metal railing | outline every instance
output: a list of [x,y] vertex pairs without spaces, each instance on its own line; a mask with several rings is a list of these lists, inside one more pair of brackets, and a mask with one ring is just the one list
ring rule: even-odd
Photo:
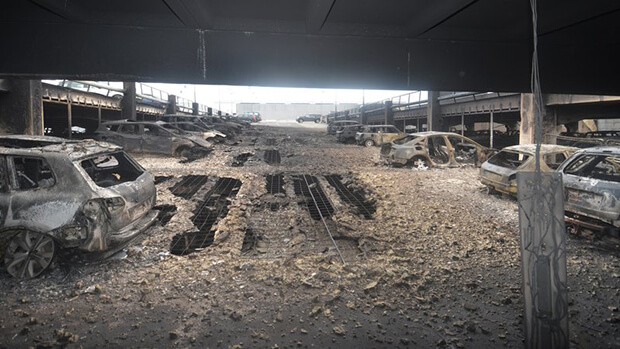
[[[44,82],[54,85],[84,92],[91,93],[95,93],[104,96],[118,99],[122,99],[124,95],[123,82],[99,81],[65,80],[45,80]],[[162,108],[166,108],[169,103],[169,93],[141,82],[136,82],[136,96],[138,101],[142,103],[156,106]],[[177,110],[184,113],[192,114],[193,110],[193,101],[179,96],[175,96],[176,100]],[[208,115],[209,106],[200,104],[198,106],[198,115]],[[218,111],[213,109],[213,115],[217,115]]]

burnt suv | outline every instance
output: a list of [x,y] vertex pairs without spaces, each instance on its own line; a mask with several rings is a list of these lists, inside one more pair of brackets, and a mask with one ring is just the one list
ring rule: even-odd
[[388,143],[405,135],[406,134],[402,132],[393,125],[365,125],[356,133],[355,140],[359,145],[363,145],[367,147],[378,146]]
[[114,121],[102,123],[96,132],[97,139],[122,146],[127,152],[134,152],[155,153],[187,158],[199,154],[208,153],[211,149],[212,145],[200,136],[184,131],[164,122],[160,121],[151,122],[145,121],[124,121]]
[[610,233],[617,236],[620,230],[620,147],[595,147],[578,150],[556,170],[562,174],[565,198],[565,204],[566,222],[570,224],[584,227],[590,229]]
[[144,169],[119,147],[108,143],[91,140],[73,141],[55,137],[35,136],[0,136],[0,247],[4,267],[13,277],[24,278],[36,277],[48,267],[59,249],[67,249],[104,254],[114,252],[130,243],[155,222],[158,212],[152,209],[156,200],[156,191],[152,175]]

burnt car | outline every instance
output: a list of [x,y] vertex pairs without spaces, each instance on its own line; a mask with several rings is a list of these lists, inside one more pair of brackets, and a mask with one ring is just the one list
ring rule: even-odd
[[338,130],[342,129],[342,127],[352,125],[359,125],[361,124],[357,121],[351,120],[338,120],[340,121],[335,121],[328,123],[327,128],[327,134],[330,135],[335,135]]
[[178,122],[169,122],[163,125],[164,128],[171,129],[179,129],[195,135],[202,138],[206,140],[220,140],[226,137],[226,135],[216,130],[212,129],[208,129],[205,127],[195,123],[187,121],[182,121]]
[[48,267],[59,249],[103,254],[124,247],[135,239],[155,222],[158,211],[152,209],[156,200],[156,191],[152,174],[146,171],[121,148],[113,144],[91,140],[75,141],[45,136],[0,136],[0,239],[2,247],[4,268],[12,275],[19,278],[36,277]]
[[618,235],[620,227],[620,147],[595,147],[577,151],[556,170],[562,174],[564,188],[566,221],[571,224]]
[[360,129],[362,125],[356,124],[352,125],[349,125],[345,126],[336,132],[337,140],[344,143],[355,142],[355,138],[357,133]]
[[365,147],[379,146],[388,143],[405,135],[405,133],[401,132],[399,129],[392,125],[366,125],[361,127],[359,131],[356,133],[355,140],[357,144],[367,146]]
[[[489,193],[499,192],[507,194],[516,195],[517,189],[516,176],[518,172],[525,171],[535,171],[535,158],[536,146],[532,144],[526,145],[517,145],[504,148],[498,153],[491,157],[481,166],[479,178],[482,184],[486,185],[489,189]],[[541,144],[540,155],[539,159],[541,171],[546,172],[553,172],[573,153],[577,150],[577,148],[558,145]]]
[[133,152],[155,153],[187,158],[196,154],[201,154],[208,153],[211,149],[212,145],[200,137],[182,130],[170,126],[166,123],[162,121],[149,122],[147,121],[128,121],[114,121],[102,123],[96,132],[96,138],[99,140],[110,142],[123,147],[126,151]]
[[495,149],[485,147],[468,138],[455,133],[429,131],[409,134],[388,144],[384,144],[381,149],[381,157],[387,163],[399,166],[408,165],[418,170],[424,170],[430,167],[455,167],[463,165],[480,165],[491,155],[495,153]]

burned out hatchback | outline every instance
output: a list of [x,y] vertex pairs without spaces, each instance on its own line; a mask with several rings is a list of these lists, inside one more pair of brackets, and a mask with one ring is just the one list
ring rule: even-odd
[[46,269],[60,249],[105,254],[125,246],[150,227],[157,217],[157,211],[152,210],[156,199],[156,192],[152,175],[146,171],[118,146],[93,140],[75,141],[52,137],[34,136],[0,136],[0,255],[0,261],[11,275],[20,278],[36,277]]
[[589,229],[613,234],[619,237],[620,225],[620,147],[596,147],[578,150],[556,170],[562,174],[564,188],[566,221],[567,223]]

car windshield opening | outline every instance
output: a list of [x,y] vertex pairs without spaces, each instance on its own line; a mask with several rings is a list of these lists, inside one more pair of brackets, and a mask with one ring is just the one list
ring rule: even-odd
[[620,157],[616,156],[594,155],[586,155],[581,157],[567,167],[565,173],[583,177],[586,177],[600,180],[616,182],[620,182]]
[[419,136],[409,135],[402,138],[395,140],[394,141],[395,144],[401,145],[409,142],[415,139],[419,138]]
[[129,160],[124,152],[111,153],[113,154],[100,155],[81,161],[81,166],[98,187],[108,187],[135,180],[144,172],[136,166],[133,162]]
[[23,157],[13,157],[14,173],[18,190],[23,190],[52,187],[56,182],[55,178],[47,161],[41,158]]
[[495,165],[508,168],[517,168],[527,161],[530,157],[529,155],[513,152],[506,151],[502,151],[497,154],[488,160],[489,163]]

